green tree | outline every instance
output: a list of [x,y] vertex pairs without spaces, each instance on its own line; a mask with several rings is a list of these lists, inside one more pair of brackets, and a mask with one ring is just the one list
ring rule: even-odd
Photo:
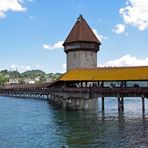
[[7,81],[8,83],[8,79],[10,79],[6,76],[8,75],[2,75],[4,74],[0,73],[0,85],[4,85]]

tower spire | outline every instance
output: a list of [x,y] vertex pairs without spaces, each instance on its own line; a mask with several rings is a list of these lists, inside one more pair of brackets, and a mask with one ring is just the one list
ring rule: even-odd
[[77,21],[81,21],[81,20],[83,17],[81,13],[77,19]]

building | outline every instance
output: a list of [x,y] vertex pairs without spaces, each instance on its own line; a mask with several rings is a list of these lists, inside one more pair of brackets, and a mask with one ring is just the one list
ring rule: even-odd
[[67,37],[63,45],[64,46],[64,50],[66,54],[67,62],[67,71],[77,68],[96,68],[97,66],[97,52],[99,51],[100,47],[100,42],[95,35],[85,20],[82,15],[80,15],[77,20],[71,31]]

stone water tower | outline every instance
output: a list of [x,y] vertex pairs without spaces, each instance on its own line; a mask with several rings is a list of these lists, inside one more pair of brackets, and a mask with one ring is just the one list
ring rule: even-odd
[[67,57],[67,71],[72,69],[81,68],[96,68],[97,66],[97,52],[99,51],[100,47],[100,42],[95,35],[92,30],[89,26],[85,20],[82,15],[80,15],[77,20],[71,31],[63,44],[65,53],[66,53]]

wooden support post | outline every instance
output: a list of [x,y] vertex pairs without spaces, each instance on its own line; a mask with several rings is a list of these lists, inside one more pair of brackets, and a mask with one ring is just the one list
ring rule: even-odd
[[104,106],[104,97],[102,97],[102,110],[103,112],[105,107]]
[[83,86],[83,82],[79,82],[81,83],[81,89]]
[[125,89],[127,86],[127,82],[125,80]]
[[120,98],[120,97],[118,97],[118,111],[122,110],[121,109]]
[[145,99],[146,98],[142,97],[142,108],[143,114],[145,111]]
[[123,112],[124,110],[124,98],[122,96],[121,101],[121,108]]
[[85,82],[85,86],[87,89],[87,82]]
[[100,87],[100,82],[98,80],[97,85],[97,87]]

